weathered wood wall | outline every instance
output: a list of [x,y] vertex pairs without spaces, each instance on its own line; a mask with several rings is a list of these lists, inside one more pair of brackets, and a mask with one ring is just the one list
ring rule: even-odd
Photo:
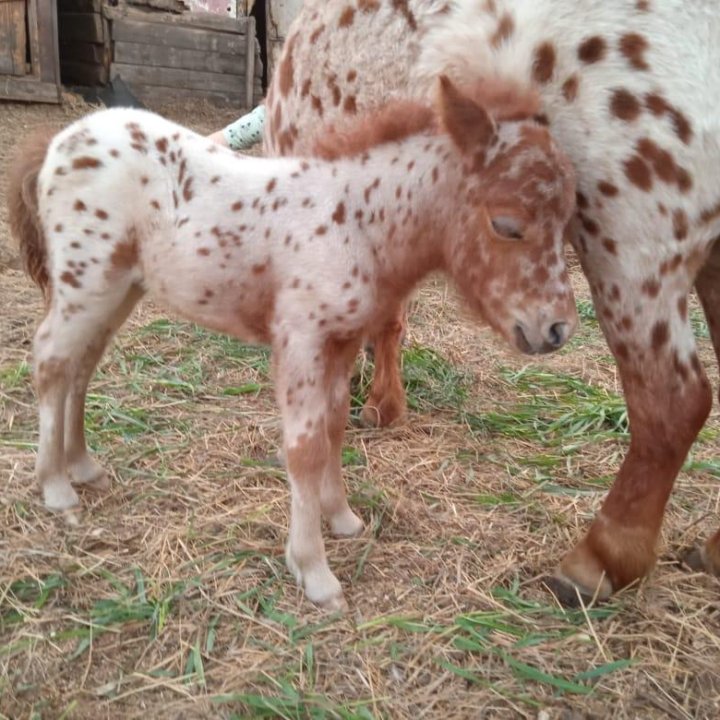
[[4,0],[0,5],[0,99],[25,100],[48,102],[60,102],[58,60],[56,4],[54,0]]
[[140,99],[204,98],[213,101],[230,103],[239,108],[250,108],[262,98],[261,80],[262,72],[253,18],[232,18],[206,13],[186,12],[179,14],[123,5],[114,8],[102,0],[59,0],[62,75],[64,83],[82,85],[106,84],[112,78],[120,76]]

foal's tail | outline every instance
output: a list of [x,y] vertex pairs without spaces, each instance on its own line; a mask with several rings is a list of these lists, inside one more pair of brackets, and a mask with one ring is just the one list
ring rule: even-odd
[[10,164],[7,198],[11,233],[17,243],[25,272],[41,290],[47,302],[49,293],[49,277],[47,265],[47,247],[38,211],[38,176],[43,164],[51,141],[55,134],[53,130],[45,129],[34,133],[19,145]]

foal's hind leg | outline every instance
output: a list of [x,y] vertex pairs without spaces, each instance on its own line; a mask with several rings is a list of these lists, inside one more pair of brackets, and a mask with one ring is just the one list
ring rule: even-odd
[[103,467],[87,451],[84,426],[85,402],[88,384],[109,341],[114,334],[123,324],[143,294],[142,290],[133,284],[124,299],[90,341],[70,384],[65,405],[64,445],[66,461],[72,484],[77,485],[91,485],[96,489],[109,489],[110,481]]
[[[107,342],[137,300],[137,295],[128,296],[128,286],[107,289],[105,294],[94,297],[90,307],[86,297],[79,294],[70,302],[58,293],[54,295],[50,311],[37,331],[34,344],[35,370],[39,409],[40,426],[36,473],[47,508],[59,510],[68,509],[78,504],[79,500],[71,482],[101,480],[102,474],[86,452],[82,417],[87,384]],[[129,298],[133,301],[128,308]]]
[[[717,241],[706,264],[698,274],[695,287],[703,307],[718,362],[720,363],[720,245]],[[687,562],[697,569],[704,569],[713,574],[720,575],[720,529],[708,539],[704,546],[695,550],[686,558]]]
[[367,425],[381,427],[388,426],[406,414],[406,400],[400,369],[401,341],[406,321],[406,308],[402,305],[381,330],[372,338],[374,349],[375,369],[370,393],[361,413],[361,419]]
[[328,412],[326,424],[330,445],[329,460],[324,472],[320,489],[320,498],[322,513],[329,525],[333,534],[342,537],[352,537],[360,534],[363,529],[363,522],[350,508],[342,475],[342,448],[350,407],[349,374],[358,351],[358,342],[333,343],[334,358],[328,370],[326,386]]

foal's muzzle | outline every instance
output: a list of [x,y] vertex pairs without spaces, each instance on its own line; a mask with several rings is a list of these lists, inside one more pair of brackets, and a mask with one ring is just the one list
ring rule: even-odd
[[549,353],[559,349],[565,344],[572,334],[573,326],[568,321],[555,321],[545,325],[537,331],[533,332],[526,327],[523,323],[519,322],[514,326],[514,338],[516,346],[521,352],[532,355]]

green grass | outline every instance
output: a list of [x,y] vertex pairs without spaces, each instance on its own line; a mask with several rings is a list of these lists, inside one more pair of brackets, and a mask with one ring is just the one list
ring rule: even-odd
[[562,454],[574,452],[587,443],[610,439],[627,439],[629,435],[628,418],[624,400],[621,396],[588,384],[570,375],[558,374],[535,368],[527,368],[517,371],[501,368],[499,374],[520,400],[501,409],[481,414],[466,413],[463,418],[472,431],[494,436],[517,438],[537,443],[544,448],[558,449]]

